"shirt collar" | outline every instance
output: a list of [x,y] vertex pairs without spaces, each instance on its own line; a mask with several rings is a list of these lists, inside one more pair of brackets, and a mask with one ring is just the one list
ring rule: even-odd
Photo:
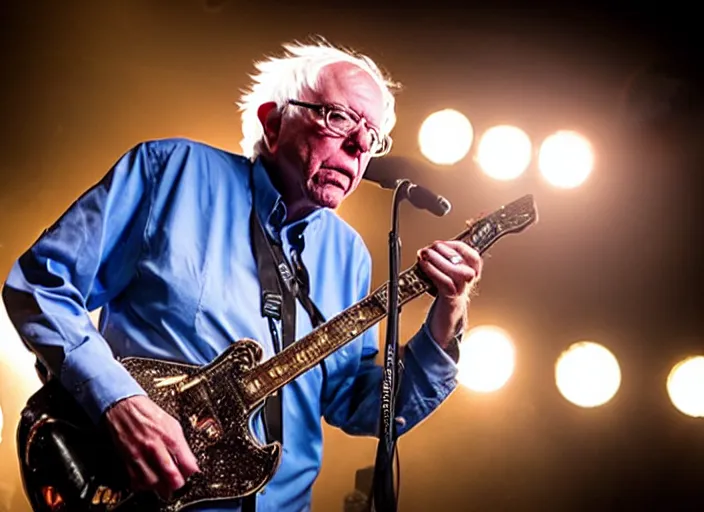
[[[265,228],[268,234],[275,240],[280,240],[280,234],[287,215],[287,210],[281,195],[272,183],[266,168],[261,157],[257,157],[253,164],[254,206],[260,221]],[[304,218],[294,224],[301,222],[305,222],[309,225],[318,223],[320,216],[327,208],[317,208]]]
[[262,225],[273,239],[279,239],[279,233],[286,217],[286,208],[281,196],[272,183],[261,158],[257,158],[254,162],[252,171],[253,175],[253,184],[254,190],[253,205]]

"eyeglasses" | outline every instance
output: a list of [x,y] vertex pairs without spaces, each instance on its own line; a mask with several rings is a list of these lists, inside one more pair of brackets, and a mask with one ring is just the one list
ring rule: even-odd
[[[327,105],[304,102],[296,100],[288,100],[288,104],[306,108],[317,112],[324,121],[325,127],[333,133],[342,137],[347,137],[356,130],[364,119],[353,111],[339,105]],[[372,127],[367,124],[367,132],[369,135],[369,152],[372,157],[380,157],[385,155],[391,150],[392,140],[388,135],[380,136],[378,130]]]

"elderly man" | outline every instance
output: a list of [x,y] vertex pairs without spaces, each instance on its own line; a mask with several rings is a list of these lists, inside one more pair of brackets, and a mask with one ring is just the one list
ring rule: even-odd
[[[370,256],[360,236],[333,212],[358,186],[370,159],[388,153],[395,116],[391,86],[371,59],[324,43],[287,45],[285,55],[258,63],[255,80],[243,99],[243,157],[190,140],[172,139],[141,143],[125,154],[99,183],[85,193],[14,265],[2,293],[13,323],[42,366],[66,388],[96,423],[104,422],[124,460],[134,487],[168,495],[199,469],[178,421],[159,408],[115,358],[133,355],[206,365],[241,337],[253,338],[263,345],[265,357],[271,357],[279,347],[281,324],[272,327],[260,311],[257,263],[253,250],[250,212],[254,212],[268,237],[290,256],[293,268],[307,269],[309,296],[323,318],[330,318],[370,293]],[[322,455],[321,418],[353,435],[376,435],[378,427],[381,368],[373,362],[378,349],[377,330],[371,329],[286,386],[279,397],[284,453],[275,476],[256,500],[257,510],[296,511],[309,509],[312,485],[319,471]],[[398,433],[407,431],[432,412],[455,387],[457,338],[467,313],[469,288],[481,273],[481,260],[477,252],[459,241],[437,242],[419,251],[420,266],[439,291],[427,320],[403,353],[404,374],[396,412],[405,419]],[[301,308],[295,319],[296,339],[313,330],[313,320]],[[193,510],[240,510],[241,502],[204,503]],[[102,306],[99,331],[92,326],[87,312]],[[264,440],[267,425],[258,414],[252,428]]]

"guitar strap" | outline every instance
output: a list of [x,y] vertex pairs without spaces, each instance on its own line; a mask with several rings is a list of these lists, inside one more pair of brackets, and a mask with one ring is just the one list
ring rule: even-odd
[[[297,297],[308,314],[314,328],[325,322],[324,316],[309,297],[309,275],[300,257],[303,247],[294,247],[291,251],[293,270],[286,259],[280,242],[272,239],[268,236],[256,212],[254,196],[254,181],[252,178],[252,206],[250,217],[251,244],[257,268],[261,291],[261,314],[267,319],[274,349],[278,353],[295,341],[296,298]],[[277,441],[283,444],[283,426],[281,393],[284,390],[280,389],[265,400],[263,420],[267,442]],[[242,499],[242,512],[254,512],[256,508],[256,496],[252,495]],[[293,239],[303,241],[302,232],[306,223],[302,223],[292,229]],[[282,341],[279,337],[276,322],[281,321]]]

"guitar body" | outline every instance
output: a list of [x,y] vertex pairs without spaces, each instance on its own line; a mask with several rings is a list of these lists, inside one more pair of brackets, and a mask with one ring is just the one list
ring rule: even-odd
[[123,463],[113,446],[108,432],[102,427],[96,427],[66,390],[56,381],[50,381],[30,398],[22,413],[18,433],[18,448],[22,476],[29,501],[37,512],[75,511],[80,512],[117,510],[121,512],[140,511],[177,512],[202,501],[240,498],[256,492],[269,481],[278,467],[281,451],[280,444],[261,445],[252,435],[249,424],[250,418],[260,404],[252,403],[236,383],[238,377],[250,372],[261,359],[261,347],[251,340],[240,340],[208,365],[201,367],[144,358],[128,358],[121,361],[154,402],[180,421],[187,441],[198,461],[201,473],[191,478],[185,487],[168,502],[159,500],[153,493],[132,494]]

